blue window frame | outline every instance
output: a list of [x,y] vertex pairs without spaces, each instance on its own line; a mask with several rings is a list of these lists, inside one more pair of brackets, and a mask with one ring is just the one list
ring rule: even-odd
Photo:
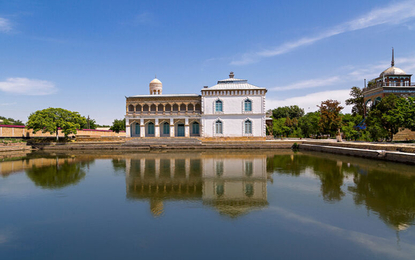
[[199,123],[195,122],[192,124],[192,134],[198,135],[199,133]]
[[222,101],[218,100],[216,101],[215,102],[215,111],[218,112],[222,112],[223,110],[223,106]]
[[140,135],[140,125],[139,124],[135,124],[135,133],[136,135]]
[[246,120],[245,123],[245,134],[252,134],[252,122],[250,120]]
[[215,133],[218,134],[222,134],[223,132],[222,122],[219,120],[218,119],[215,123]]
[[148,124],[148,134],[150,135],[154,134],[154,123],[150,122]]
[[164,124],[163,122],[163,134],[167,135],[170,134],[170,127],[169,123],[165,122]]
[[244,105],[244,111],[252,111],[252,101],[250,100],[245,100]]

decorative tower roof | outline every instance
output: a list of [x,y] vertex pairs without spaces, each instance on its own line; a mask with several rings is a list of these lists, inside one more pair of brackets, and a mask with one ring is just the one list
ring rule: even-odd
[[150,95],[161,95],[162,93],[162,82],[155,77],[150,83],[149,85]]
[[392,54],[391,67],[385,70],[381,73],[379,77],[382,77],[392,75],[409,75],[406,72],[401,69],[394,66],[395,65],[394,58],[394,50],[392,47]]

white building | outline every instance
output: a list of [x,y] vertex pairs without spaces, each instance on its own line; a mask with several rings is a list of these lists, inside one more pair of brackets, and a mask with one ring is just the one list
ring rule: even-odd
[[260,139],[265,138],[266,133],[265,122],[265,95],[268,90],[249,84],[246,80],[234,78],[233,72],[231,72],[228,79],[218,81],[215,86],[202,88],[202,95],[192,94],[162,94],[162,84],[157,78],[150,82],[150,95],[139,95],[126,97],[126,137],[190,137],[217,138],[233,138]]

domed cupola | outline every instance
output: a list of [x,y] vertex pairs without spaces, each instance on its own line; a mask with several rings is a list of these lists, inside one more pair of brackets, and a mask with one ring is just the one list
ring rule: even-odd
[[379,77],[389,76],[398,75],[407,75],[406,72],[401,69],[394,66],[394,50],[392,47],[392,56],[391,67],[390,67],[382,72]]
[[162,82],[156,78],[152,80],[149,85],[150,95],[158,95],[162,94]]

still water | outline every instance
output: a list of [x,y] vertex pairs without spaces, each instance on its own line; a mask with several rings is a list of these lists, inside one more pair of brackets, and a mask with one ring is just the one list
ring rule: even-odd
[[46,154],[33,153],[13,159],[3,157],[0,161],[0,259],[411,259],[415,259],[415,166],[316,153],[286,151],[170,153]]

